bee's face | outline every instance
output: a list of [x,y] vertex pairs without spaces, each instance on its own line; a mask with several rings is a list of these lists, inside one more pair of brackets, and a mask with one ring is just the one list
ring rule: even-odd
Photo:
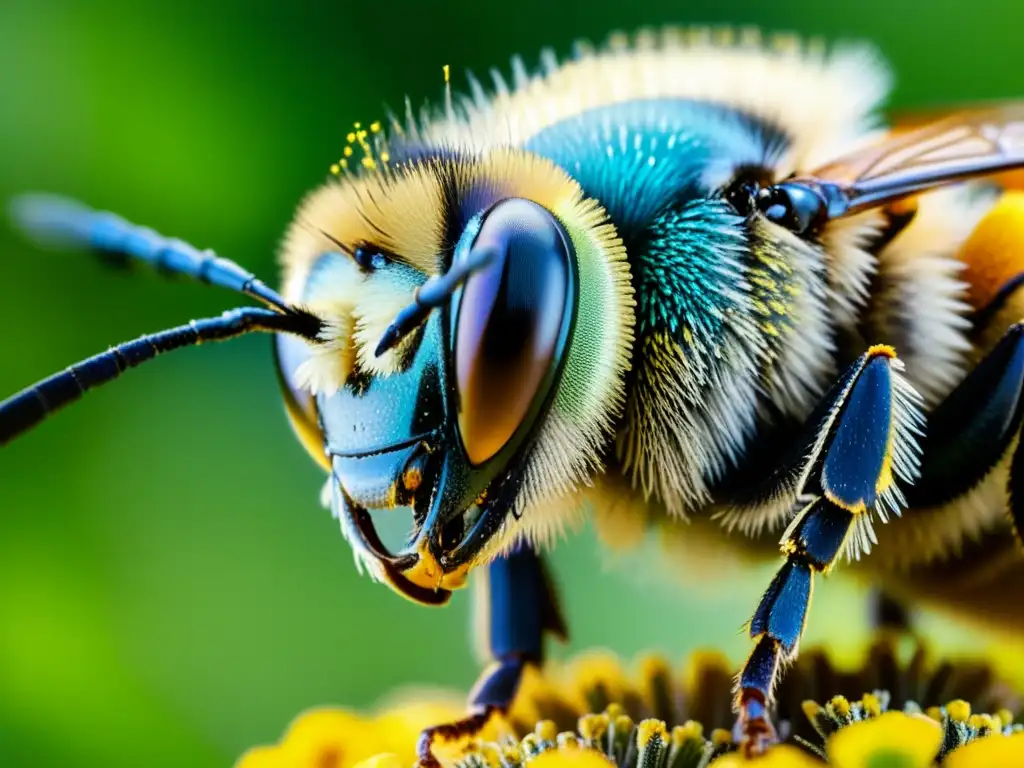
[[[520,538],[542,539],[560,529],[573,508],[537,504],[565,496],[596,469],[621,407],[632,323],[632,295],[622,247],[600,208],[584,199],[575,183],[549,163],[531,155],[504,150],[478,159],[438,158],[411,160],[362,178],[346,178],[319,191],[304,206],[285,246],[290,295],[326,319],[331,339],[315,347],[282,335],[277,346],[290,415],[304,441],[329,471],[332,506],[359,561],[402,594],[420,602],[443,603],[474,566],[486,562]],[[414,303],[414,291],[434,291],[437,278],[468,263],[481,265],[414,330],[380,356],[377,343],[396,317]],[[403,548],[385,546],[373,517],[399,507],[411,508],[412,524]]]

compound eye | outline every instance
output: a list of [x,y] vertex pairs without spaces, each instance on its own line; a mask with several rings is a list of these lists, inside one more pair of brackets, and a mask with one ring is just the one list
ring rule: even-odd
[[757,200],[758,207],[767,219],[790,230],[798,235],[803,235],[817,228],[824,219],[827,212],[827,204],[820,194],[813,189],[800,183],[784,182],[761,190]]
[[530,429],[552,386],[563,355],[575,306],[575,267],[568,235],[550,212],[535,203],[521,198],[501,201],[485,214],[469,250],[471,257],[486,255],[489,261],[467,279],[457,304],[454,342],[459,430],[469,463],[477,467],[496,456],[522,428]]

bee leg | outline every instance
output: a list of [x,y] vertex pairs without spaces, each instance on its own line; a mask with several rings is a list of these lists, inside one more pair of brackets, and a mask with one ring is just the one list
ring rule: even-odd
[[964,496],[981,483],[1014,451],[1009,468],[1010,516],[1018,535],[1024,528],[1024,495],[1019,490],[1024,487],[1024,449],[1019,447],[1019,437],[1024,419],[1024,321],[1010,327],[992,349],[945,400],[939,404],[929,416],[928,437],[924,440],[921,478],[907,494],[910,506],[915,509],[940,508]]
[[521,545],[507,555],[497,559],[488,567],[482,583],[484,601],[477,619],[477,633],[493,662],[481,675],[469,696],[469,715],[464,719],[431,727],[422,731],[417,747],[418,763],[421,768],[438,768],[439,763],[433,752],[435,743],[478,736],[494,718],[506,714],[514,699],[526,666],[542,664],[544,633],[549,632],[564,640],[567,636],[566,627],[558,606],[553,584],[539,555],[528,547]]
[[826,572],[839,553],[854,522],[854,514],[822,496],[801,513],[802,523],[786,542],[787,560],[777,573],[761,600],[750,623],[749,634],[757,643],[739,675],[736,703],[739,712],[737,740],[748,757],[759,754],[778,738],[769,716],[773,690],[782,664],[796,657],[798,642],[803,632],[812,595],[814,574]]
[[870,517],[874,511],[885,521],[885,506],[898,513],[901,499],[893,483],[894,475],[913,476],[916,454],[905,428],[920,419],[910,388],[898,375],[901,367],[890,348],[873,347],[850,367],[829,394],[811,425],[816,434],[799,485],[799,498],[806,503],[784,532],[781,543],[786,559],[763,596],[751,620],[748,631],[756,645],[739,673],[734,705],[738,713],[736,737],[746,755],[756,755],[777,738],[769,717],[773,690],[783,664],[795,658],[809,608],[815,574],[828,574],[842,552],[859,558],[874,539]]

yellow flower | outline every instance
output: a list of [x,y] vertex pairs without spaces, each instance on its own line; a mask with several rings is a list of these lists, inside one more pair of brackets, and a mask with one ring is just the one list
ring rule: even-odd
[[755,768],[822,768],[823,764],[820,759],[809,754],[804,750],[787,744],[782,744],[770,750],[763,756],[759,758],[747,758],[736,752],[726,754],[714,761],[715,768],[741,768],[745,766],[755,766]]
[[1017,733],[1003,739],[982,739],[953,751],[943,764],[943,768],[1011,768],[1024,765],[1024,733]]
[[903,768],[928,768],[933,765],[942,745],[942,730],[938,722],[921,715],[909,715],[902,712],[886,712],[871,720],[861,722],[839,731],[827,740],[826,751],[829,763],[850,768],[870,768],[876,765],[885,765]]
[[[750,765],[760,768],[1008,768],[1024,765],[1024,730],[1005,707],[1017,705],[1017,696],[983,663],[963,661],[932,664],[921,645],[901,656],[895,644],[883,638],[869,648],[862,664],[841,670],[824,651],[806,651],[786,676],[778,692],[775,722],[783,741],[755,758],[739,752],[730,732],[733,677],[729,662],[717,654],[694,654],[680,673],[658,657],[644,658],[630,674],[612,654],[587,654],[564,666],[553,665],[526,675],[510,713],[470,741],[439,745],[434,753],[446,768],[739,768]],[[455,697],[434,694],[403,699],[371,716],[335,709],[315,709],[297,718],[277,745],[249,750],[235,768],[412,768],[418,734],[425,727],[457,719],[465,713]],[[940,706],[932,698],[941,691],[960,693],[972,701],[957,699]],[[972,703],[995,713],[972,714]]]
[[[289,727],[277,745],[258,747],[246,752],[236,764],[236,768],[349,768],[369,761],[363,768],[391,768],[390,761],[407,768],[415,762],[415,746],[419,733],[426,727],[458,718],[464,714],[463,708],[447,702],[412,702],[389,708],[375,717],[363,716],[346,710],[333,708],[316,708],[303,713]],[[379,762],[387,754],[389,761]]]
[[288,766],[307,768],[339,768],[357,763],[387,750],[372,722],[356,714],[337,709],[319,708],[304,713],[293,722],[277,746],[256,748],[246,753],[237,763],[238,768],[281,768]]

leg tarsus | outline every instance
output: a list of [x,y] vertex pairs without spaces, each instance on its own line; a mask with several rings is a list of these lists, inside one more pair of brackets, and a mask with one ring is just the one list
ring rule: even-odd
[[763,754],[767,748],[778,742],[778,736],[767,711],[767,706],[759,691],[745,689],[741,695],[740,709],[733,736],[745,758],[751,758]]
[[779,667],[783,649],[778,640],[768,634],[761,634],[739,677],[736,704],[738,716],[734,731],[734,738],[744,753],[749,756],[760,754],[769,746],[777,741],[777,734],[769,716],[768,708]]
[[501,709],[495,706],[487,706],[480,711],[469,715],[465,718],[449,723],[441,724],[424,729],[421,733],[417,745],[417,768],[441,768],[441,763],[434,754],[433,750],[436,740],[448,741],[459,739],[470,739],[479,735],[487,726],[496,715],[502,714]]

